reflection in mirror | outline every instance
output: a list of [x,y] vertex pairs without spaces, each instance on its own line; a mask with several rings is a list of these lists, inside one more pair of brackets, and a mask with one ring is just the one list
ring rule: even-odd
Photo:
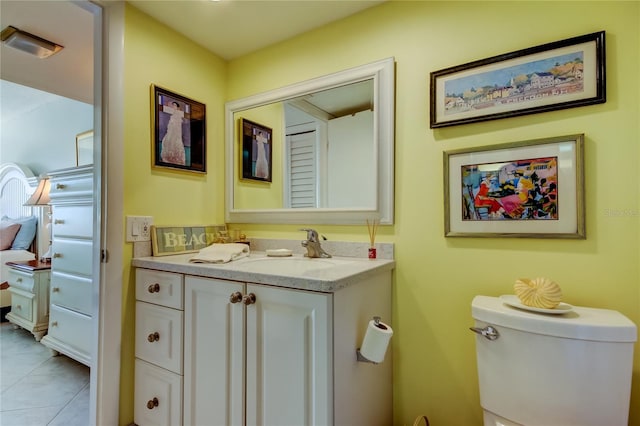
[[[228,103],[226,107],[227,145],[226,221],[241,223],[306,223],[361,224],[367,219],[377,219],[386,224],[393,223],[393,155],[394,67],[393,58],[388,59]],[[272,129],[272,140],[266,146],[272,162],[270,180],[245,178],[254,175],[259,163],[258,155],[265,149],[256,137],[248,141],[241,142],[241,122],[248,120],[260,127]]]
[[299,97],[284,102],[285,122],[285,133],[283,173],[284,207],[293,208],[350,208],[354,207],[375,208],[376,198],[375,186],[367,182],[375,173],[373,122],[373,79],[363,81]]

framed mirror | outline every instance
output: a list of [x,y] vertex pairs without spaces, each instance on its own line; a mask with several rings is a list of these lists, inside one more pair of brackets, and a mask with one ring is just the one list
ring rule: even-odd
[[394,219],[394,151],[395,79],[394,58],[379,61],[228,102],[225,107],[226,171],[225,221],[233,223],[350,224],[363,224],[367,220],[377,219],[381,224],[392,224]]

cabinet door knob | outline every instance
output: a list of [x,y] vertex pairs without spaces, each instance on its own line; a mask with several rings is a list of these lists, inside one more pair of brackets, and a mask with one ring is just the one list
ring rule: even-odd
[[52,290],[52,292],[59,292],[60,290],[60,288],[58,287],[53,287]]
[[159,336],[160,337],[158,332],[154,332],[154,333],[148,335],[148,336],[147,340],[150,342],[155,342],[159,340]]
[[58,322],[57,321],[53,321],[52,323],[51,321],[51,327],[54,327],[58,326]]
[[242,302],[246,305],[250,305],[255,303],[256,301],[256,297],[254,293],[249,293],[242,298]]
[[56,189],[60,190],[65,188],[66,186],[65,184],[57,183],[56,185]]
[[17,310],[21,310],[22,308],[22,306],[20,305],[15,305],[15,306]]
[[160,285],[157,283],[149,285],[148,290],[149,293],[156,293],[160,291]]
[[16,281],[17,282],[19,283],[22,282],[22,278],[17,278]]
[[243,300],[243,296],[242,293],[238,292],[235,292],[231,294],[230,298],[230,302],[233,304],[237,303]]
[[148,401],[147,403],[147,407],[148,409],[152,409],[159,406],[159,401],[157,397],[152,398],[154,399]]

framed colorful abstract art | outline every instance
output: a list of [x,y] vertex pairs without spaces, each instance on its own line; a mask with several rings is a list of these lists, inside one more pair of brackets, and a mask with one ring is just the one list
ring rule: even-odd
[[583,134],[579,134],[444,152],[445,237],[516,237],[585,239]]

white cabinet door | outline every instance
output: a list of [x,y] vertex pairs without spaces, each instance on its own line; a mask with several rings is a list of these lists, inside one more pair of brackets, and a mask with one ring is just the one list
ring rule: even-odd
[[237,292],[243,293],[244,284],[220,280],[186,276],[185,281],[185,313],[184,396],[184,424],[196,426],[221,425],[244,425],[244,306],[241,302],[231,303],[230,296]]
[[246,308],[247,325],[246,368],[247,379],[246,404],[247,425],[270,425],[274,426],[299,425],[328,425],[333,423],[332,388],[333,384],[332,367],[332,301],[330,295],[326,294],[248,284],[246,292],[255,294],[256,302]]

